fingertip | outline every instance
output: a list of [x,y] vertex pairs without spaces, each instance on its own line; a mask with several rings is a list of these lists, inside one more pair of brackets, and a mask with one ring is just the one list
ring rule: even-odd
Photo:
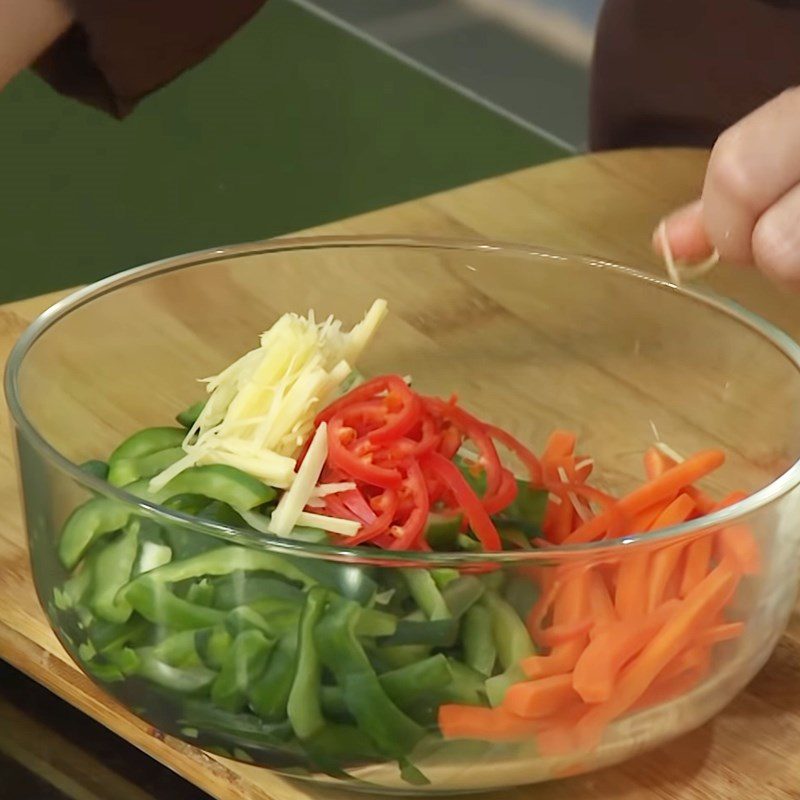
[[698,200],[673,212],[661,221],[654,231],[652,241],[654,249],[663,256],[663,239],[666,238],[673,256],[677,260],[690,262],[701,260],[710,256],[714,250],[713,246],[704,227],[701,201]]

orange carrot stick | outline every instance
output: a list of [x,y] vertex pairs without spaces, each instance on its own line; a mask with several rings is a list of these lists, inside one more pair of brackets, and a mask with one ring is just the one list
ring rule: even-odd
[[575,514],[575,508],[566,493],[561,496],[562,503],[556,510],[554,523],[550,532],[549,538],[554,542],[559,544],[563,542],[571,532],[574,526]]
[[685,597],[708,573],[712,553],[713,539],[712,534],[706,534],[691,542],[686,548],[686,558],[680,586],[680,596]]
[[628,534],[640,534],[649,531],[659,516],[668,506],[669,502],[661,502],[640,511],[631,518]]
[[738,576],[726,563],[717,566],[680,604],[678,608],[642,651],[621,673],[614,692],[609,700],[592,708],[579,723],[581,738],[584,743],[596,743],[608,723],[628,710],[644,693],[663,669],[689,643],[697,628],[720,612],[734,592],[738,582]]
[[637,702],[632,706],[632,710],[649,707],[666,702],[687,693],[697,685],[707,673],[710,665],[710,657],[706,651],[704,660],[687,669],[683,669],[680,673],[667,677],[658,677]]
[[661,475],[677,463],[656,447],[654,446],[649,448],[645,451],[644,458],[644,462],[645,472],[649,480],[653,480]]
[[[577,624],[588,616],[589,596],[589,569],[579,567],[566,579],[560,591],[556,594],[553,604],[553,625]],[[588,641],[588,635],[582,635],[554,647],[547,656],[530,656],[521,662],[522,669],[530,679],[536,679],[564,673],[571,671]]]
[[555,756],[567,754],[577,749],[578,742],[575,733],[575,726],[585,713],[587,707],[582,703],[578,703],[548,720],[542,720],[542,728],[536,739],[537,747],[540,754],[544,756]]
[[[645,469],[646,473],[651,480],[659,476],[679,463],[655,447],[650,447],[645,454]],[[690,486],[685,490],[695,502],[698,511],[701,515],[705,515],[711,512],[715,505],[714,500],[708,495],[695,487]]]
[[628,554],[623,554],[619,569],[615,596],[614,600],[616,613],[623,620],[628,620],[644,614],[646,607],[651,556],[647,549],[641,547]]
[[743,631],[745,626],[743,622],[734,622],[732,623],[724,623],[707,628],[696,636],[694,640],[697,645],[708,646],[740,636]]
[[[761,570],[761,557],[759,545],[748,525],[738,524],[721,530],[717,536],[717,547],[720,560],[728,558],[737,565],[742,574],[749,575],[758,574]],[[746,499],[747,494],[743,492],[733,492],[721,502],[715,506],[714,510],[720,510]]]
[[578,699],[572,684],[572,676],[569,672],[531,681],[525,681],[512,685],[507,691],[503,700],[502,707],[512,713],[524,718],[535,719],[546,717],[557,713]]
[[677,496],[674,501],[668,504],[653,522],[648,530],[653,531],[665,528],[682,523],[688,519],[695,507],[695,502],[685,493]]
[[592,615],[575,623],[560,625],[556,625],[546,628],[541,629],[537,632],[535,637],[537,644],[547,647],[553,647],[564,643],[578,637],[582,637],[589,633],[591,629],[595,626],[596,622]]
[[599,570],[591,570],[589,577],[588,597],[590,613],[595,622],[594,630],[589,635],[593,636],[595,631],[599,631],[608,625],[619,620],[605,580]]
[[438,725],[445,739],[478,739],[492,741],[515,741],[524,740],[537,734],[541,727],[539,724],[510,713],[502,707],[491,708],[480,706],[453,704],[442,704],[438,710]]
[[647,609],[651,611],[658,607],[665,599],[671,599],[670,594],[667,589],[676,567],[685,549],[684,543],[680,542],[670,545],[662,546],[653,554],[647,589]]
[[567,673],[573,669],[586,645],[586,636],[576,638],[552,648],[551,652],[545,656],[531,656],[521,661],[521,666],[527,677],[531,679],[537,679]]
[[657,610],[647,615],[631,621],[622,621],[609,626],[595,637],[581,655],[573,671],[573,686],[582,699],[588,703],[598,703],[607,701],[612,695],[615,681],[620,670],[649,643],[678,607],[679,601],[675,600],[664,604]]
[[[682,542],[660,547],[652,556],[651,566],[646,593],[646,606],[648,610],[654,610],[664,598],[667,585],[685,547]],[[678,495],[652,523],[650,530],[656,530],[678,524],[688,519],[695,507],[694,501],[686,493]]]
[[582,483],[588,478],[592,471],[593,465],[593,460],[587,456],[575,455],[554,457],[547,462],[552,471],[548,477],[552,480],[564,479],[558,473],[562,470],[567,477],[567,482]]
[[548,438],[542,457],[542,461],[551,462],[557,459],[572,455],[577,441],[576,435],[572,432],[559,429],[555,429]]
[[744,575],[755,575],[761,571],[761,556],[758,544],[749,527],[745,525],[734,525],[720,531],[717,536],[717,545],[721,559],[729,558]]
[[[618,511],[629,517],[658,502],[674,497],[683,489],[724,464],[724,454],[718,450],[706,450],[669,469],[661,475],[633,491],[618,501],[616,505]],[[565,542],[572,543],[582,543],[595,540],[604,534],[612,520],[610,509],[577,527]]]
[[526,625],[530,634],[535,638],[542,627],[544,621],[550,612],[558,594],[563,589],[564,579],[553,569],[547,569],[541,579],[541,594],[529,612]]

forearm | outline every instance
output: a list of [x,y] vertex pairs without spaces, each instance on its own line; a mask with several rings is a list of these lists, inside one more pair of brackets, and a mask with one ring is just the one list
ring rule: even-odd
[[65,0],[0,0],[0,89],[4,88],[17,74],[27,67],[61,35],[68,29],[72,21],[72,13]]

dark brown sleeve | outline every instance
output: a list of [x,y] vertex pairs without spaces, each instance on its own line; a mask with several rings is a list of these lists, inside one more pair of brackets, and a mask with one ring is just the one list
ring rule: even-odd
[[600,18],[594,57],[590,106],[590,146],[593,150],[645,146],[711,146],[720,132],[781,91],[800,82],[800,2],[789,0],[607,0]]
[[34,70],[56,90],[109,112],[121,118],[128,114],[143,97],[171,81],[187,69],[203,60],[263,6],[266,0],[70,0],[77,23],[32,65]]

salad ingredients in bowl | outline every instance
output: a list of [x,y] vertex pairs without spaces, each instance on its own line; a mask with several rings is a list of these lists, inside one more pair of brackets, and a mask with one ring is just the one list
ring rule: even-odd
[[[760,573],[758,546],[747,526],[724,527],[667,544],[644,542],[625,555],[597,564],[581,559],[562,565],[501,570],[489,562],[468,568],[376,570],[288,558],[165,528],[111,499],[99,496],[74,509],[59,538],[59,558],[69,574],[52,599],[73,635],[83,667],[103,683],[146,683],[156,696],[167,695],[181,734],[230,749],[232,755],[272,766],[276,757],[338,776],[371,762],[394,760],[410,784],[428,782],[414,755],[435,741],[534,742],[542,755],[581,755],[597,747],[608,724],[624,714],[686,694],[708,676],[716,645],[739,638],[745,624],[725,614],[742,578]],[[553,430],[540,456],[508,432],[471,414],[457,399],[420,395],[410,378],[391,373],[367,378],[354,371],[355,362],[387,311],[380,299],[349,334],[338,321],[283,315],[261,339],[261,345],[206,382],[209,397],[177,415],[184,428],[156,427],[136,432],[90,469],[140,498],[269,537],[381,551],[470,553],[527,552],[654,531],[698,519],[741,498],[736,493],[718,502],[696,485],[725,461],[721,450],[706,450],[683,460],[661,443],[644,452],[645,483],[620,498],[591,486],[594,460],[579,453],[575,434]]]
[[[502,285],[507,258],[516,280],[539,279],[539,295],[577,304],[591,337],[538,304],[538,316],[550,320],[538,359],[515,361],[528,340],[472,336],[445,314],[438,328],[414,315],[416,288],[398,289],[391,305],[366,296],[362,318],[349,329],[334,317],[280,313],[253,350],[240,355],[256,314],[240,287],[262,280],[263,258],[293,261],[292,283],[338,263],[335,244],[299,247],[163,266],[77,301],[35,330],[9,374],[36,587],[54,628],[71,655],[99,684],[159,730],[224,756],[296,775],[372,791],[430,792],[488,788],[551,779],[612,763],[703,723],[726,703],[766,660],[790,609],[797,537],[784,510],[795,492],[784,455],[750,454],[747,443],[691,421],[714,373],[681,372],[683,384],[674,383],[675,337],[656,338],[665,367],[646,378],[660,389],[629,446],[618,409],[649,392],[621,362],[619,321],[590,315],[610,279],[618,293],[665,291],[635,275],[566,258],[563,267],[595,282],[592,304],[548,274],[548,260],[510,250],[499,254],[459,247],[352,246],[347,261],[355,275],[385,251],[387,270],[401,288],[404,274],[391,265],[421,257],[432,275],[457,287],[491,265],[484,292]],[[111,383],[89,365],[85,334],[114,312],[118,291],[127,308],[151,308],[163,330],[114,340],[138,366]],[[681,290],[676,296],[686,328],[718,316],[742,351],[753,354],[764,340],[726,309],[710,306]],[[194,291],[211,307],[227,295],[214,282],[240,301],[240,316],[202,322],[180,314]],[[196,357],[185,331],[210,329],[202,362],[217,365],[203,392],[186,376]],[[770,425],[788,408],[796,367],[773,342],[784,389],[761,400],[774,405]],[[71,419],[88,419],[98,435],[60,444],[76,467],[50,446]],[[140,385],[166,329],[175,341],[159,381]],[[693,435],[687,436],[659,409],[669,396]],[[463,337],[484,360],[448,381],[466,355]],[[483,403],[484,372],[502,389],[501,402]],[[516,311],[511,321],[481,300],[502,326],[533,317]],[[554,357],[551,340],[565,353],[582,353],[577,365]],[[679,332],[670,319],[654,310],[651,325]],[[43,403],[49,385],[63,394],[59,405]],[[592,397],[576,420],[574,405],[583,390]],[[516,408],[525,408],[535,423],[515,424]],[[662,442],[654,417],[678,438]],[[217,354],[220,336],[240,344]],[[754,429],[770,427],[749,411]],[[773,484],[753,479],[775,471]]]

